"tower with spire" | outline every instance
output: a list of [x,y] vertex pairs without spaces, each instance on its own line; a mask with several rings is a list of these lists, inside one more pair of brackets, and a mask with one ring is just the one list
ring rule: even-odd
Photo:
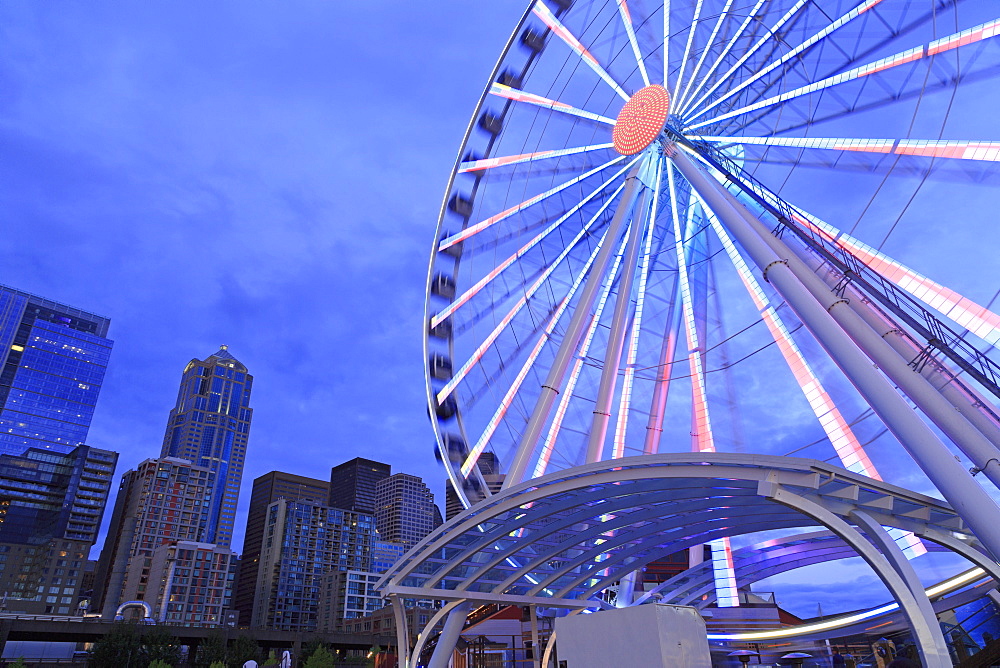
[[219,351],[202,360],[192,359],[184,369],[175,407],[170,412],[160,457],[178,457],[210,469],[214,474],[214,485],[210,494],[208,519],[204,535],[198,540],[227,547],[231,544],[240,484],[244,465],[252,412],[250,405],[253,377],[247,372],[247,368],[228,351],[228,346],[222,345]]

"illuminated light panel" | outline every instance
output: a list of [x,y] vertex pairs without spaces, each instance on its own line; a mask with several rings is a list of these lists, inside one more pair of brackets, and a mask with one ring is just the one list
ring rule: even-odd
[[[812,624],[804,624],[789,628],[755,632],[723,634],[708,634],[708,640],[725,641],[754,641],[786,638],[840,628],[847,626],[897,610],[899,607],[897,603],[891,603],[860,613],[852,614]],[[926,595],[932,598],[940,596],[984,577],[986,574],[982,569],[977,567],[926,589]]]
[[[541,350],[544,342],[548,340],[569,303],[586,276],[605,240],[606,234],[601,238],[562,302],[556,310],[538,342],[517,376],[479,439],[467,457],[461,468],[463,474],[467,477],[491,438],[511,404],[524,379]],[[605,204],[594,216],[588,226],[596,220],[617,197],[624,188],[624,183],[612,195]]]
[[[728,70],[723,74],[709,90],[705,92],[693,106],[697,106],[721,86],[736,72],[740,70],[746,61],[774,36],[801,8],[807,4],[807,0],[798,0],[772,27],[768,29],[760,39]],[[747,22],[755,17],[753,13],[748,16]]]
[[637,159],[635,159],[621,169],[542,231],[521,248],[480,279],[464,293],[432,318],[430,322],[431,327],[436,327],[443,321],[455,313],[458,309],[469,301],[494,279],[518,260],[526,254],[594,198],[602,192],[616,179],[626,172]]
[[[850,471],[878,480],[882,479],[860,442],[798,347],[780,316],[767,298],[762,288],[716,215],[702,202],[702,208],[766,325],[815,416],[829,439],[843,466]],[[889,534],[909,560],[926,553],[927,549],[913,533],[894,528],[888,528]],[[701,197],[694,193],[700,202]]]
[[571,155],[604,149],[613,148],[613,143],[606,143],[566,149],[542,151],[512,156],[489,158],[462,162],[457,173],[465,173],[481,171],[497,167],[518,164],[537,160]]
[[634,30],[634,26],[628,8],[626,0],[617,0],[620,14],[631,46],[644,84],[648,86],[650,83],[642,55],[639,48]]
[[614,149],[624,156],[630,156],[641,152],[656,140],[664,130],[670,108],[670,95],[664,87],[654,84],[641,89],[625,104],[618,116],[612,134]]
[[457,244],[487,228],[520,212],[541,201],[558,193],[621,161],[626,156],[619,156],[585,173],[531,198],[504,211],[488,218],[442,240],[439,245],[439,250],[443,251]]
[[[503,331],[547,280],[559,265],[570,253],[579,242],[590,235],[591,227],[624,187],[624,182],[590,220],[566,246],[556,258],[525,292],[511,310],[504,316],[491,333],[487,336],[470,357],[436,395],[439,405],[448,397],[493,344]],[[567,214],[566,217],[575,213],[575,210]]]
[[737,586],[730,542],[728,538],[710,540],[711,555],[717,603],[718,607],[739,607],[739,595]]
[[821,149],[884,153],[892,153],[896,140],[889,139],[829,138],[796,138],[774,137],[708,136],[691,135],[689,138],[695,141],[704,141],[716,143],[762,145],[814,149]]
[[640,267],[640,275],[635,309],[631,326],[630,339],[627,346],[626,362],[613,445],[613,458],[620,458],[624,456],[625,441],[629,409],[636,370],[636,364],[646,290],[651,264],[652,245],[662,177],[662,161],[658,161],[653,200],[649,215],[650,223],[647,227],[646,237]]
[[555,34],[565,43],[603,80],[614,89],[616,93],[627,101],[630,97],[599,63],[596,59],[582,44],[560,21],[542,0],[537,0],[531,11]]
[[[706,74],[702,79],[702,82],[709,81],[714,73],[722,63],[737,41],[742,36],[746,29],[756,16],[766,0],[758,0],[756,5],[747,14],[743,21],[730,39]],[[682,115],[687,106],[685,99],[677,108],[677,114]],[[699,84],[691,95],[693,97],[698,94],[704,84]],[[713,91],[708,93],[698,100],[699,103]],[[669,34],[669,31],[665,29],[664,34]],[[669,12],[664,12],[665,16],[669,16]],[[732,73],[728,72],[726,76]]]
[[628,236],[628,229],[625,236],[619,248],[613,265],[605,280],[601,295],[585,336],[579,347],[579,354],[577,355],[566,386],[563,390],[552,422],[549,428],[533,473],[534,478],[544,475],[554,450],[556,441],[575,389],[599,323],[614,283],[614,279],[622,261],[626,248]]
[[870,268],[914,297],[991,345],[1000,342],[1000,316],[956,292],[933,281],[816,217],[798,209],[800,215],[794,216],[797,222],[823,235],[828,241],[852,254]]
[[694,129],[753,111],[836,85],[853,80],[921,59],[927,56],[939,53],[997,36],[1000,32],[1000,18],[968,30],[935,41],[926,46],[919,46],[824,79],[772,97],[690,126]]
[[884,0],[868,0],[845,14],[786,53],[779,59],[773,62],[738,85],[730,89],[722,96],[703,109],[696,117],[709,111],[770,72],[787,62],[849,22],[883,1]]
[[500,83],[493,83],[490,90],[491,94],[503,98],[530,104],[544,108],[595,121],[614,126],[614,119],[580,109],[564,103],[516,89]]
[[895,151],[896,154],[929,157],[938,157],[956,159],[976,160],[1000,162],[1000,142],[988,141],[918,140],[900,140]]

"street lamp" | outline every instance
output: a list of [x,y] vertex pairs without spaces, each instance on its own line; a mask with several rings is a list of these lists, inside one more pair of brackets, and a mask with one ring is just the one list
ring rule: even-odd
[[744,649],[736,650],[728,654],[728,656],[733,657],[737,657],[741,663],[745,666],[749,663],[751,656],[756,656],[759,654],[755,651]]
[[781,657],[783,660],[788,659],[792,661],[791,666],[802,666],[804,658],[811,658],[811,654],[800,652],[792,652]]

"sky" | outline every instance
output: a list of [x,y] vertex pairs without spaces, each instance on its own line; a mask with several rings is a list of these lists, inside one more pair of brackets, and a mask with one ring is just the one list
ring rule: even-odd
[[[501,50],[526,5],[524,0],[408,2],[149,2],[140,3],[0,2],[0,283],[110,317],[114,349],[88,443],[120,452],[119,473],[158,453],[183,367],[193,358],[205,358],[224,344],[254,374],[254,414],[234,544],[239,551],[252,479],[274,469],[326,479],[331,466],[360,455],[382,461],[428,481],[442,508],[444,471],[434,460],[423,385],[422,312],[428,257],[442,194],[466,125]],[[987,228],[944,217],[940,185],[930,185],[913,214],[927,218],[924,243],[898,233],[889,246],[935,277],[961,254],[975,270],[951,272],[952,286],[985,303],[994,294],[999,263],[991,243],[969,243]],[[812,191],[820,213],[834,211],[851,175]],[[900,209],[905,191],[879,199],[871,214]],[[982,127],[987,116],[966,113],[950,135],[966,139],[962,125]],[[980,207],[992,195],[989,188],[970,194],[964,205]]]
[[425,478],[442,504],[444,472],[434,459],[423,390],[421,316],[429,250],[444,187],[471,112],[523,7],[522,0],[499,0],[488,3],[309,2],[283,3],[0,3],[0,258],[0,283],[110,317],[114,350],[91,430],[89,444],[120,452],[119,473],[158,453],[184,365],[225,345],[255,375],[254,411],[235,546],[240,544],[252,478],[275,469],[326,479],[331,466],[359,455]]

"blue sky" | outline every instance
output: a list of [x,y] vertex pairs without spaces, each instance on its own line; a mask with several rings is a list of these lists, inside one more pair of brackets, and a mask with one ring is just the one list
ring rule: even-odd
[[282,3],[3,3],[0,7],[0,191],[4,234],[0,235],[0,282],[111,317],[115,347],[89,442],[121,453],[119,472],[157,454],[183,366],[226,345],[255,374],[254,418],[240,506],[244,513],[251,479],[275,468],[326,479],[332,464],[360,455],[390,462],[396,469],[424,476],[441,499],[443,472],[434,461],[423,396],[420,316],[429,247],[445,182],[471,111],[524,4],[518,0],[485,3],[298,2]]
[[[183,366],[193,357],[205,358],[223,344],[255,374],[254,414],[236,541],[240,546],[250,481],[274,468],[326,479],[330,466],[361,454],[426,478],[443,506],[443,471],[434,461],[424,399],[421,318],[428,254],[442,193],[466,124],[496,59],[525,6],[525,0],[382,2],[215,3],[0,3],[0,282],[108,316],[115,348],[89,442],[121,453],[119,472],[157,454]],[[886,249],[983,303],[995,290],[997,232],[962,213],[981,209],[996,193],[989,186],[966,192],[961,209],[943,196],[954,186],[931,183],[913,210],[924,236],[898,233]],[[799,191],[813,197],[818,213],[835,216],[854,175],[817,188],[806,171]],[[946,137],[989,140],[987,116],[960,105]],[[911,190],[905,188],[878,199],[869,216],[883,222],[899,210]],[[979,85],[981,110],[998,92]]]

